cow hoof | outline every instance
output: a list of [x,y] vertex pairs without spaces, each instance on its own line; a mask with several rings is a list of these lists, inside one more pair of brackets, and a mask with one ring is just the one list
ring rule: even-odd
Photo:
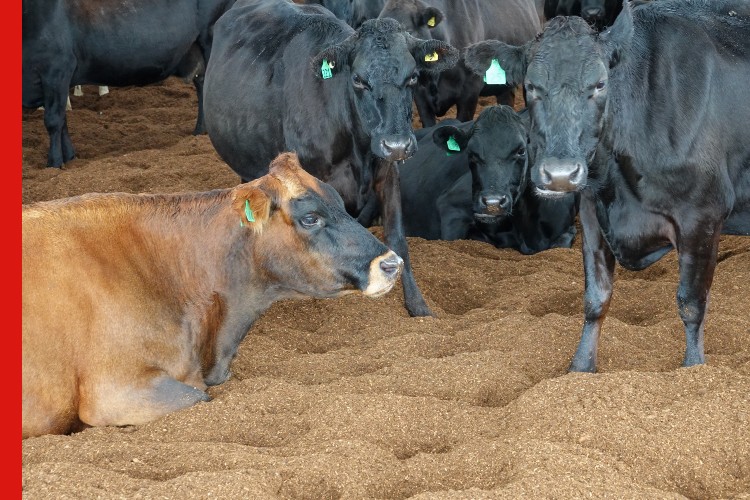
[[425,303],[415,306],[414,305],[410,306],[408,305],[406,306],[409,314],[412,317],[421,317],[430,316],[434,317],[435,316],[427,305]]
[[687,357],[683,360],[682,367],[688,368],[686,367],[688,367],[705,364],[705,360],[701,357]]
[[596,373],[596,365],[592,363],[582,364],[576,363],[578,362],[573,361],[569,367],[568,370],[569,373],[579,372],[580,373]]

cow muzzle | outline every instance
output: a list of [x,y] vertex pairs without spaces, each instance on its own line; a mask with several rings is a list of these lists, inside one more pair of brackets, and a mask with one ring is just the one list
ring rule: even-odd
[[370,264],[368,284],[365,290],[363,290],[363,295],[370,297],[378,297],[385,294],[392,289],[401,273],[404,264],[402,258],[398,256],[395,252],[389,250],[388,252],[372,260]]
[[512,197],[506,194],[481,194],[475,202],[474,214],[474,218],[481,222],[493,222],[500,218],[507,216],[511,212],[512,204]]
[[388,161],[398,161],[405,160],[412,156],[417,151],[417,144],[414,136],[410,134],[408,135],[393,135],[381,137],[377,142],[374,152],[376,155]]
[[541,161],[539,167],[539,179],[534,181],[537,187],[537,193],[542,196],[552,198],[564,196],[566,193],[578,191],[584,187],[587,175],[587,170],[585,162],[578,160],[563,160],[555,158],[548,158]]

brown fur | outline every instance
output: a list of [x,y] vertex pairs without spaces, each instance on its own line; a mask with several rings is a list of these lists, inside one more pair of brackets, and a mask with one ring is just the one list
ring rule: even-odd
[[[233,189],[182,195],[93,194],[23,207],[23,436],[71,432],[85,426],[139,424],[207,399],[204,388],[225,380],[238,343],[257,316],[275,300],[293,295],[272,285],[290,276],[314,289],[341,291],[330,268],[336,259],[308,251],[285,210],[290,200],[310,189],[320,190],[318,181],[301,169],[294,154],[283,154],[272,163],[269,175]],[[249,200],[256,220],[250,224],[245,217],[245,200]],[[240,217],[251,227],[240,227]],[[372,236],[362,227],[364,239]]]

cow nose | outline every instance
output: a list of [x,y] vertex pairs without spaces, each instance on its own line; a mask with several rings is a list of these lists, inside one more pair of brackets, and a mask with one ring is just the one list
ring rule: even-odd
[[382,138],[380,141],[381,150],[384,158],[390,161],[395,161],[404,160],[413,155],[416,150],[416,143],[411,136],[391,136]]
[[403,265],[403,261],[398,255],[394,254],[385,259],[381,260],[379,267],[388,278],[393,278],[399,274]]
[[571,161],[553,160],[551,161],[543,161],[540,170],[542,188],[549,191],[564,192],[576,191],[581,186],[585,179],[585,170],[583,162],[579,161]]
[[510,206],[510,201],[508,195],[491,195],[489,196],[483,196],[481,199],[486,208],[485,209],[488,214],[496,215],[509,210]]

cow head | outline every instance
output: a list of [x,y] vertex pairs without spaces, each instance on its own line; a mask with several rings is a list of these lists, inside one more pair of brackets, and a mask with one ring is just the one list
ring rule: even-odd
[[395,20],[408,32],[412,35],[418,38],[428,39],[432,38],[431,31],[434,28],[443,20],[443,14],[440,10],[425,3],[421,0],[388,0],[379,15],[379,18],[390,18]]
[[232,192],[232,208],[242,231],[252,238],[252,257],[255,267],[278,289],[284,290],[291,296],[333,297],[356,291],[372,297],[384,294],[394,286],[404,262],[346,212],[341,198],[334,189],[304,171],[295,153],[283,153],[273,161],[268,174],[254,181],[235,187]]
[[326,63],[330,68],[330,77],[348,79],[347,85],[359,120],[370,139],[371,152],[376,156],[391,161],[403,160],[413,155],[417,147],[411,124],[412,112],[412,93],[421,72],[438,72],[455,64],[458,58],[458,51],[443,41],[417,39],[410,35],[394,19],[376,19],[367,21],[351,36],[340,44],[328,48],[313,58],[313,66],[321,79],[321,67]]
[[472,177],[472,195],[474,218],[481,222],[494,222],[510,214],[515,203],[524,191],[528,165],[527,144],[527,126],[521,117],[509,106],[495,106],[485,108],[468,131],[454,126],[444,126],[436,128],[433,133],[433,141],[449,153],[459,150],[467,154]]
[[633,30],[631,9],[625,0],[622,12],[609,30],[599,35],[582,19],[576,16],[553,18],[537,38],[523,46],[511,46],[495,41],[480,42],[466,49],[466,62],[469,67],[481,74],[489,67],[492,59],[497,59],[506,72],[510,84],[525,84],[527,103],[530,114],[530,147],[535,161],[531,171],[531,178],[541,196],[560,197],[565,193],[581,190],[587,186],[589,173],[588,168],[604,131],[608,115],[609,74],[629,45]]

